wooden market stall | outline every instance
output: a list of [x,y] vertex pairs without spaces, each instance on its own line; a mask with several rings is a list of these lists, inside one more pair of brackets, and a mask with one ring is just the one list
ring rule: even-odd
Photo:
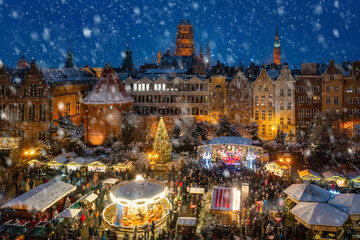
[[345,176],[333,170],[330,170],[321,174],[323,175],[325,181],[330,182],[335,182],[338,186],[343,187],[345,187],[346,183],[346,179]]
[[29,161],[28,164],[30,168],[41,168],[44,163],[43,162],[36,159],[33,159]]
[[97,172],[106,172],[106,170],[108,166],[110,161],[108,159],[104,158],[100,157],[102,158],[94,159],[90,160],[87,166],[88,167],[88,171]]
[[356,188],[360,188],[360,172],[356,171],[354,172],[352,172],[348,174],[347,175],[349,179],[352,183],[355,189]]
[[211,204],[211,208],[210,208],[213,213],[219,217],[224,225],[231,226],[235,224],[236,225],[239,223],[238,214],[240,210],[241,198],[241,192],[234,188],[219,187],[215,187],[213,191],[212,199]]
[[125,171],[131,167],[132,166],[132,162],[131,162],[127,160],[124,160],[126,161],[115,163],[117,164],[112,165],[112,167],[116,173],[116,171],[122,172]]
[[80,171],[81,167],[86,165],[86,161],[85,159],[81,157],[78,157],[68,162],[66,166],[69,171]]
[[108,178],[100,181],[104,184],[114,185],[120,180],[117,178]]
[[269,163],[268,162],[265,166],[266,171],[268,171],[274,174],[275,175],[282,177],[289,177],[291,173],[291,165],[287,163],[284,161],[276,160],[278,161],[273,161]]
[[50,220],[53,216],[62,211],[64,207],[66,202],[65,200],[72,191],[73,193],[76,189],[76,186],[66,183],[59,181],[50,181],[50,182],[42,184],[35,188],[17,197],[3,205],[1,207],[3,219],[2,218],[3,223],[9,224],[13,224],[17,222],[24,224],[24,223],[29,222],[31,227],[35,226],[38,222],[42,222],[46,220]]
[[305,182],[316,181],[316,182],[322,180],[322,178],[320,174],[316,172],[309,169],[305,169],[307,170],[299,171],[298,173],[301,180]]
[[68,160],[68,159],[61,155],[59,155],[49,162],[47,164],[50,169],[59,170],[61,169],[63,165],[65,165]]

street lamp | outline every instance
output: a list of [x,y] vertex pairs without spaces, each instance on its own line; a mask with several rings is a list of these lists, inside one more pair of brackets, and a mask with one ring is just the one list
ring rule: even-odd
[[24,152],[25,157],[26,156],[28,160],[29,161],[31,157],[35,154],[35,151],[31,149],[27,150]]

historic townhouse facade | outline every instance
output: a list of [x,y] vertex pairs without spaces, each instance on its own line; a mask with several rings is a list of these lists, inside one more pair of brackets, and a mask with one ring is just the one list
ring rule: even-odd
[[240,69],[235,72],[234,76],[231,81],[227,86],[228,96],[227,102],[228,112],[229,117],[234,124],[251,124],[253,121],[252,112],[253,103],[252,88],[252,84]]
[[296,125],[299,125],[301,127],[312,124],[314,118],[318,118],[322,111],[322,79],[320,73],[319,65],[316,63],[303,63],[301,69],[301,75],[295,76],[296,80],[295,105],[295,109]]
[[284,65],[281,71],[279,76],[275,82],[275,117],[274,115],[275,123],[275,128],[279,127],[283,132],[288,134],[288,136],[295,136],[296,123],[295,114],[295,81],[290,72],[287,65]]
[[253,84],[253,117],[254,121],[258,124],[258,133],[260,137],[267,139],[273,139],[276,135],[277,130],[275,126],[275,108],[274,104],[275,90],[275,86],[273,81],[270,77],[265,69],[263,68]]

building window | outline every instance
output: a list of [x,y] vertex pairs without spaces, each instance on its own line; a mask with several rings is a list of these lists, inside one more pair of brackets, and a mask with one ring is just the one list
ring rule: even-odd
[[284,103],[282,102],[280,102],[280,110],[284,110]]
[[311,91],[311,87],[307,86],[305,89],[306,93],[310,93]]
[[287,95],[289,98],[292,94],[291,93],[291,89],[287,89]]
[[333,99],[334,103],[335,104],[339,104],[339,98],[338,97],[334,97],[334,101]]
[[313,101],[313,103],[319,103],[319,97],[318,96],[314,96]]
[[360,117],[360,109],[354,109],[354,113],[355,117]]
[[304,116],[304,109],[299,109],[299,118],[303,118]]
[[25,119],[25,105],[23,104],[19,104],[18,107],[18,121],[24,121]]
[[280,96],[283,97],[284,95],[284,89],[280,89]]
[[15,118],[16,108],[14,104],[9,104],[9,120],[11,121],[15,121]]
[[259,106],[259,96],[255,96],[255,106]]
[[353,98],[351,97],[347,97],[346,99],[346,103],[349,104],[353,104]]
[[314,93],[319,93],[319,86],[314,86],[313,89],[314,89]]
[[65,107],[65,116],[70,116],[71,110],[71,106],[70,102],[66,102]]
[[39,88],[38,91],[39,93],[39,97],[43,97],[44,95],[44,89],[43,88]]
[[[137,91],[137,84],[135,82],[133,85],[133,91]],[[156,84],[155,83],[155,85],[156,85]],[[155,90],[156,90],[156,89],[155,88]]]
[[299,98],[299,103],[304,103],[304,98],[305,97],[301,96]]
[[359,93],[360,92],[360,88],[355,88],[354,91],[355,93]]
[[30,97],[36,97],[36,84],[31,84],[30,87]]
[[259,110],[255,110],[255,120],[259,120]]
[[46,131],[39,131],[39,140],[41,141],[45,141],[46,139]]
[[0,84],[0,97],[4,97],[5,95],[5,88],[3,83],[1,86]]
[[334,75],[330,75],[330,80],[334,80],[334,78],[335,80]]
[[302,93],[304,92],[304,87],[302,86],[299,87],[299,92]]
[[348,93],[352,93],[352,88],[350,87],[351,88],[347,88],[346,92]]
[[319,116],[319,109],[314,109],[313,112],[313,116],[314,118],[318,118]]
[[35,104],[30,104],[29,107],[29,121],[35,121]]
[[249,98],[249,92],[246,91],[245,94],[245,98]]
[[46,104],[40,104],[39,109],[39,121],[44,122],[46,121]]
[[272,121],[272,110],[268,110],[268,120],[271,121]]
[[258,91],[261,92],[262,92],[262,85],[258,85]]
[[311,114],[311,109],[306,109],[306,118],[311,118],[312,112]]
[[23,130],[19,130],[18,133],[18,138],[19,136],[22,140],[24,137],[24,131]]
[[284,125],[284,117],[280,117],[280,125]]
[[265,125],[262,125],[261,132],[262,130],[262,135],[265,135]]
[[78,99],[76,102],[76,115],[79,115],[80,113],[80,102]]
[[311,98],[312,97],[308,96],[306,98],[306,103],[311,103]]
[[334,114],[335,116],[339,116],[340,115],[340,111],[341,110],[338,109],[334,110]]
[[330,92],[331,91],[330,86],[326,86],[326,92]]
[[269,137],[270,136],[274,135],[273,134],[272,125],[269,125],[268,128]]
[[291,125],[291,117],[287,117],[287,125]]
[[339,92],[339,87],[338,86],[334,86],[334,92]]
[[268,98],[268,106],[270,106],[271,108],[273,100],[271,95],[269,95]]
[[291,102],[288,102],[287,105],[287,109],[290,110],[291,110],[292,106]]
[[265,106],[266,99],[265,96],[261,96],[261,106]]
[[326,109],[325,111],[326,115],[331,115],[331,110],[330,109]]
[[331,104],[331,98],[330,97],[326,97],[326,104]]
[[28,88],[24,87],[23,92],[24,97],[28,97]]
[[265,121],[266,119],[266,114],[265,110],[261,110],[262,114],[262,120]]
[[353,110],[351,109],[347,109],[347,116],[351,117],[353,114]]

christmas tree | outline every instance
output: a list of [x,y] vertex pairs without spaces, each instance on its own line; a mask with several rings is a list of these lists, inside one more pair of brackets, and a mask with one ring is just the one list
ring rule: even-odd
[[154,142],[153,147],[154,154],[158,155],[157,162],[161,163],[165,163],[171,159],[172,145],[172,144],[169,139],[165,125],[163,120],[161,117],[158,127]]

